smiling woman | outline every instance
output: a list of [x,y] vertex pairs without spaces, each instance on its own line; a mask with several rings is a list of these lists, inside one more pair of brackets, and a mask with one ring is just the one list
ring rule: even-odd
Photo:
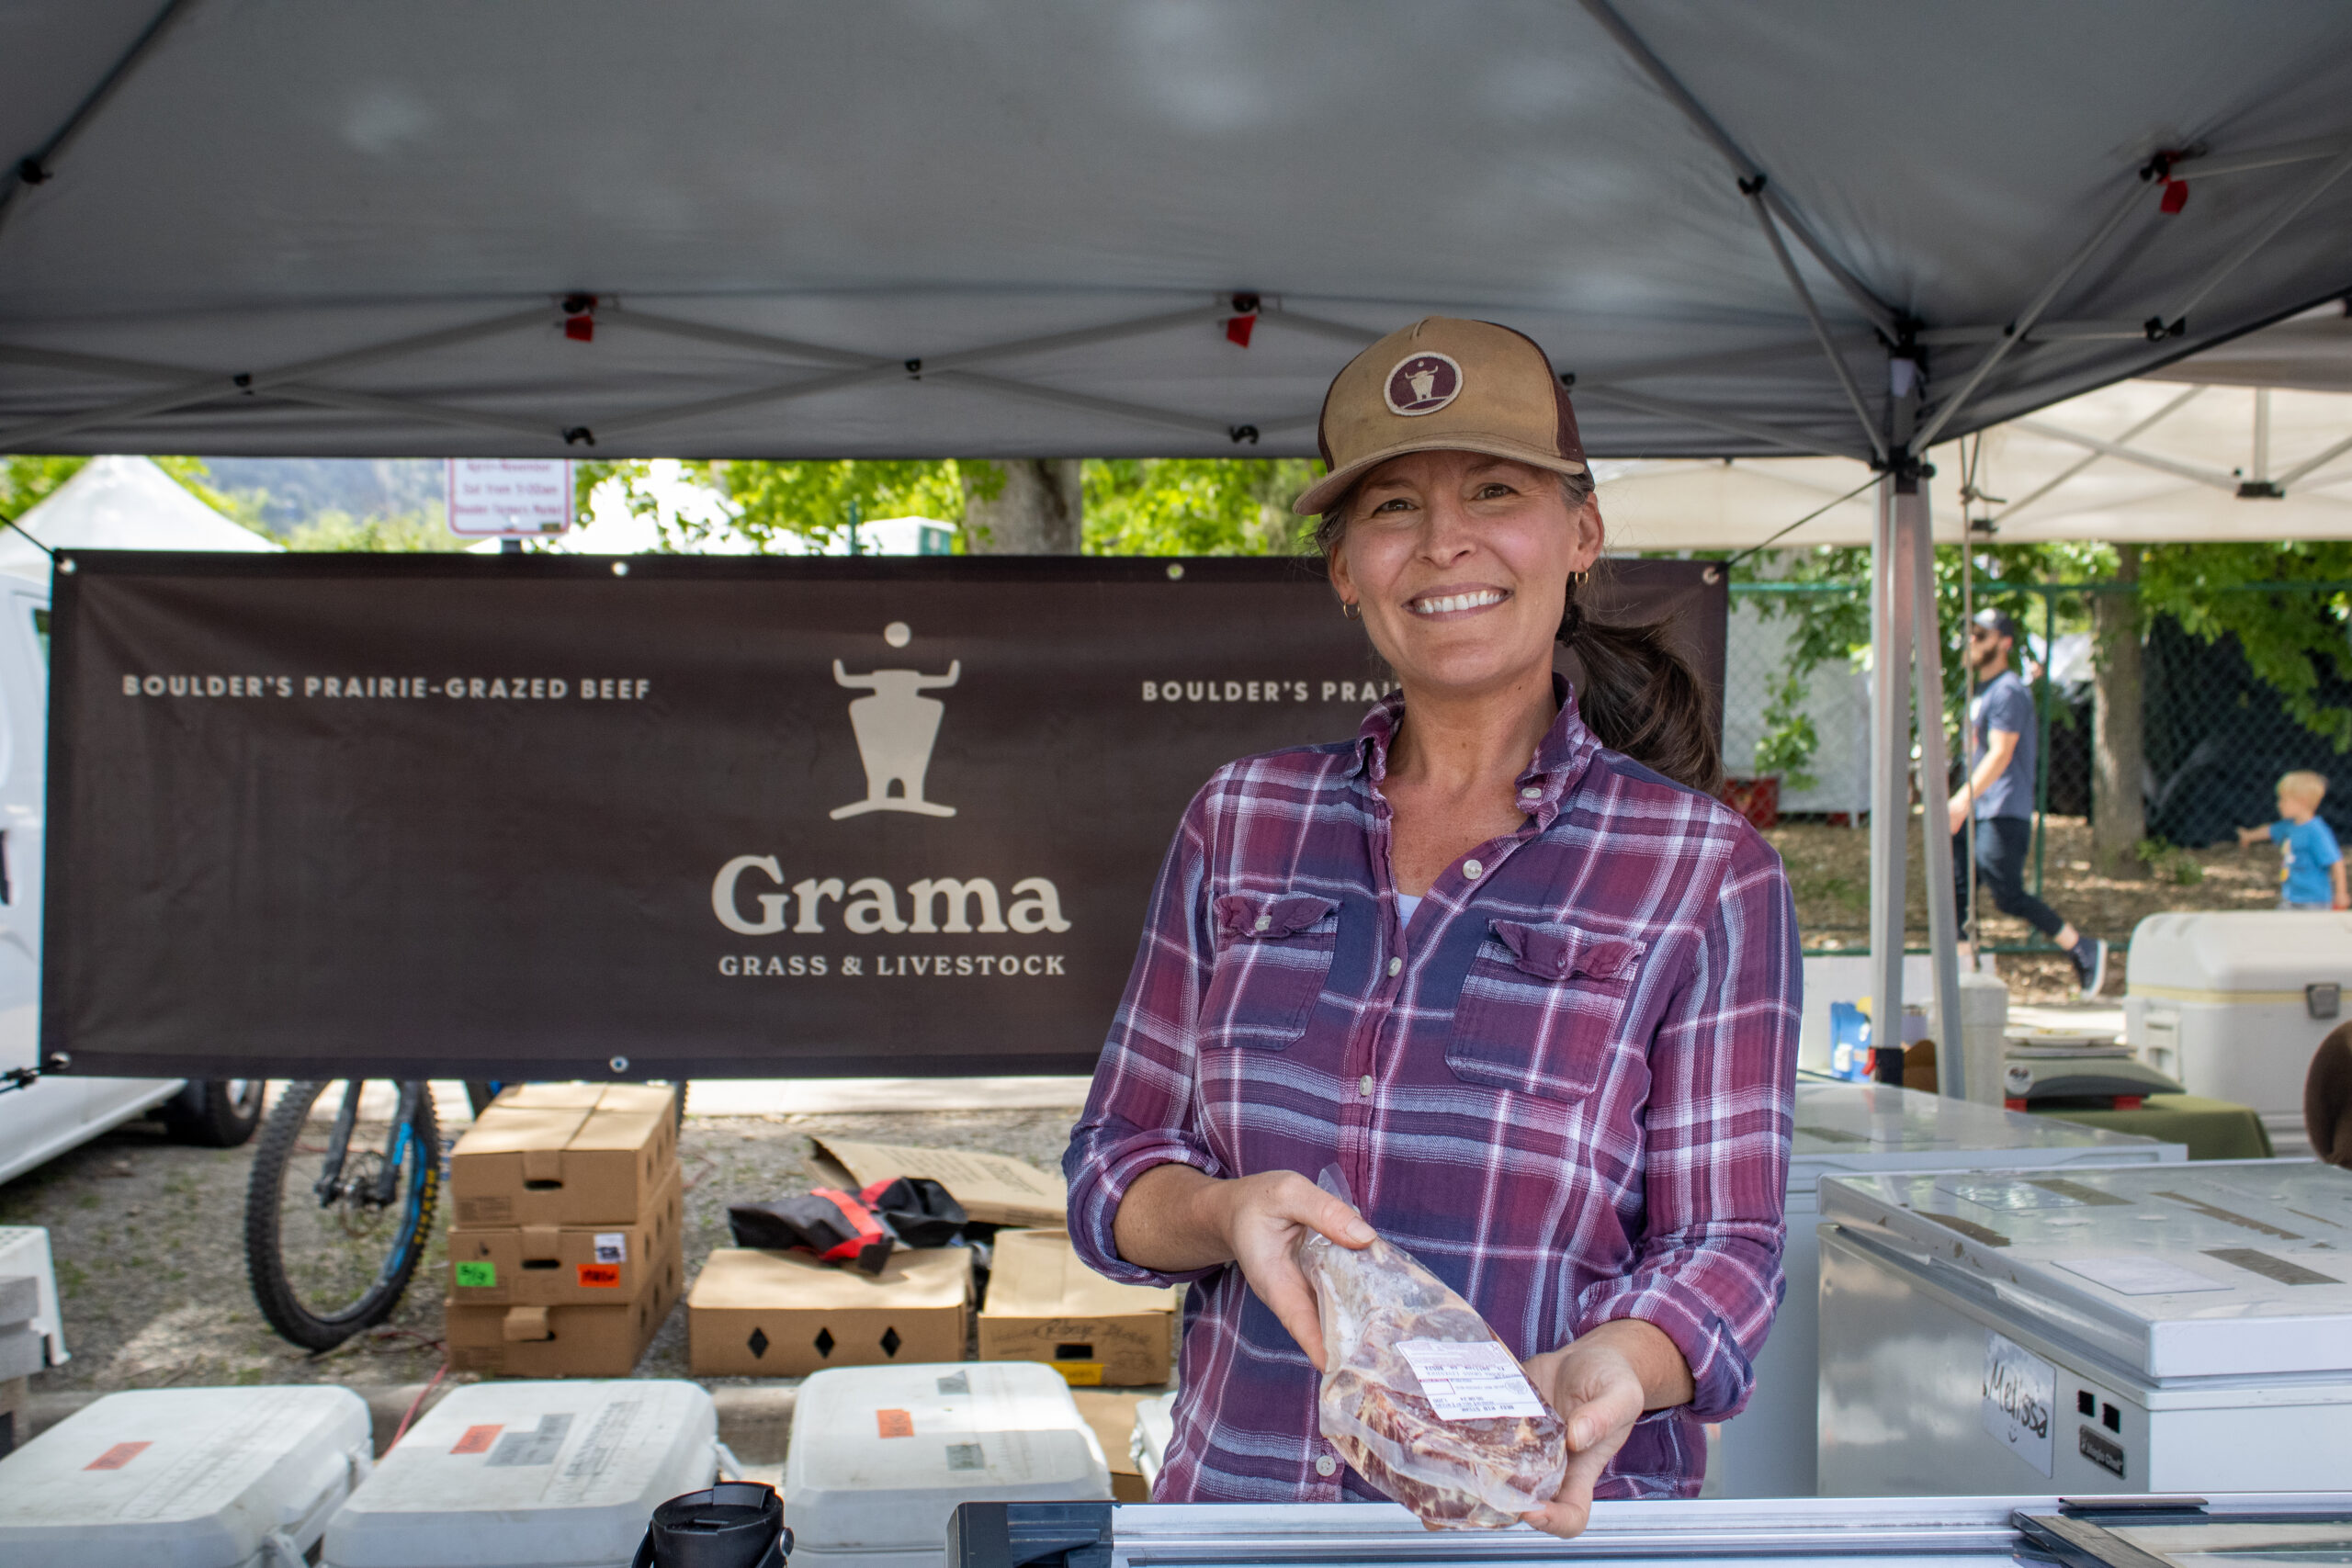
[[[1306,492],[1342,611],[1358,617],[1397,678],[1350,741],[1244,759],[1221,769],[1193,801],[1161,874],[1139,957],[1066,1160],[1072,1238],[1096,1269],[1128,1282],[1194,1280],[1175,1424],[1156,1500],[1375,1500],[1379,1487],[1350,1466],[1315,1415],[1326,1340],[1294,1252],[1308,1234],[1356,1249],[1380,1236],[1408,1252],[1476,1310],[1566,1425],[1570,1461],[1556,1498],[1523,1517],[1555,1534],[1582,1529],[1593,1497],[1692,1495],[1704,1468],[1701,1424],[1737,1413],[1778,1299],[1799,987],[1793,910],[1778,857],[1708,791],[1717,766],[1702,688],[1657,628],[1607,629],[1586,619],[1577,596],[1605,540],[1569,401],[1535,344],[1493,324],[1430,319],[1381,341],[1341,371],[1326,400],[1320,432],[1329,475]],[[1553,672],[1563,641],[1585,672],[1578,691]],[[1335,1166],[1355,1207],[1309,1179]]]

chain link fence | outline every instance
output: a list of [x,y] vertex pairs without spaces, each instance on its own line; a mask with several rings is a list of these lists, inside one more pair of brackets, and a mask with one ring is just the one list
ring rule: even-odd
[[[2123,942],[2139,917],[2164,908],[2250,908],[2276,901],[2276,852],[2238,849],[2234,830],[2276,818],[2275,786],[2282,773],[2309,769],[2331,781],[2320,815],[2352,843],[2352,582],[2233,583],[2214,592],[2254,595],[2230,621],[2254,628],[2252,648],[2235,633],[2150,608],[2133,583],[2018,584],[1978,578],[1963,584],[1945,615],[1946,727],[1953,776],[1933,794],[1938,807],[1965,764],[1959,732],[1972,686],[1962,660],[1962,605],[2007,609],[2026,634],[2019,662],[2037,702],[2034,837],[2026,886],[2095,935]],[[1766,581],[1733,584],[1725,683],[1724,757],[1731,799],[1773,830],[1796,886],[1807,948],[1834,952],[1867,936],[1867,821],[1871,738],[1867,588],[1860,583]],[[2123,807],[2113,834],[2101,835],[2100,706],[2110,704],[2139,723],[2108,727],[2106,776],[2138,794],[2139,822]],[[1995,917],[1984,928],[1994,952],[2053,952],[2023,923]],[[1914,938],[1925,941],[1925,908],[1916,831],[1909,888]],[[2101,628],[2137,646],[2101,657]]]

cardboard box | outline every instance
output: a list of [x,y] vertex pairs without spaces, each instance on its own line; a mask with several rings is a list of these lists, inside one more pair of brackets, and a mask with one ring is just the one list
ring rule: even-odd
[[1110,1469],[1114,1502],[1139,1503],[1149,1502],[1149,1490],[1133,1456],[1133,1438],[1137,1406],[1147,1395],[1114,1393],[1100,1389],[1083,1388],[1071,1390],[1080,1411],[1098,1438]]
[[681,1179],[674,1168],[649,1214],[631,1224],[599,1227],[525,1226],[486,1230],[457,1229],[448,1233],[449,1303],[469,1305],[608,1305],[633,1303],[667,1274],[673,1284],[683,1278],[683,1201]]
[[1151,1386],[1167,1383],[1172,1371],[1172,1335],[1179,1297],[1176,1290],[1117,1284],[1094,1272],[1078,1258],[1065,1230],[1003,1231],[997,1235],[987,1302],[978,1318],[978,1355],[982,1360],[1033,1360],[1053,1364],[1073,1385]]
[[877,1277],[795,1253],[728,1248],[712,1251],[689,1295],[689,1365],[694,1375],[800,1376],[830,1367],[963,1360],[972,1290],[972,1252],[967,1248],[917,1249],[896,1253]]
[[670,1111],[675,1120],[673,1087],[662,1085],[575,1083],[533,1083],[506,1086],[493,1102],[493,1108],[560,1109]]
[[1060,1226],[1067,1222],[1067,1186],[1061,1176],[1006,1156],[965,1150],[825,1140],[815,1140],[816,1151],[838,1163],[861,1189],[876,1181],[902,1177],[923,1177],[940,1181],[976,1221],[1003,1224]]
[[[671,1090],[633,1085],[587,1086],[532,1086],[548,1093],[500,1097],[460,1138],[451,1153],[449,1182],[457,1225],[469,1228],[539,1225],[577,1226],[628,1224],[646,1214],[678,1163]],[[579,1105],[587,1089],[596,1090],[596,1104]]]
[[668,1273],[637,1303],[619,1305],[450,1305],[445,1309],[445,1342],[451,1369],[482,1374],[538,1378],[577,1377],[628,1378],[678,1300],[680,1280],[676,1273]]

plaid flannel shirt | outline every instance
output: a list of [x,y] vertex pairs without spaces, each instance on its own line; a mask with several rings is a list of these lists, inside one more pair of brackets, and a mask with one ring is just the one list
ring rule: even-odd
[[1702,1424],[1740,1411],[1779,1300],[1801,977],[1793,908],[1779,857],[1736,813],[1600,746],[1562,684],[1560,714],[1516,785],[1528,819],[1446,868],[1402,931],[1389,866],[1390,810],[1378,787],[1403,704],[1394,694],[1368,716],[1356,740],[1250,757],[1220,769],[1190,805],[1160,875],[1135,968],[1065,1160],[1074,1244],[1099,1272],[1136,1284],[1189,1280],[1176,1431],[1154,1495],[1159,1502],[1378,1499],[1320,1438],[1313,1367],[1233,1266],[1170,1276],[1118,1258],[1113,1219],[1131,1182],[1154,1165],[1182,1162],[1218,1178],[1339,1166],[1370,1223],[1458,1291],[1522,1359],[1621,1316],[1651,1322],[1677,1344],[1695,1377],[1693,1403],[1643,1417],[1604,1476],[1600,1496],[1692,1496],[1704,1471]]

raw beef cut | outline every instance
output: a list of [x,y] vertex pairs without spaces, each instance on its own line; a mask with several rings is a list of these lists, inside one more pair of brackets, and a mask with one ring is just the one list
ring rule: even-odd
[[1360,1475],[1410,1508],[1431,1529],[1500,1528],[1518,1522],[1518,1515],[1552,1501],[1564,1480],[1567,1458],[1565,1423],[1519,1370],[1519,1363],[1469,1304],[1404,1251],[1382,1239],[1357,1252],[1310,1233],[1297,1258],[1317,1295],[1327,1355],[1319,1398],[1320,1430]]

